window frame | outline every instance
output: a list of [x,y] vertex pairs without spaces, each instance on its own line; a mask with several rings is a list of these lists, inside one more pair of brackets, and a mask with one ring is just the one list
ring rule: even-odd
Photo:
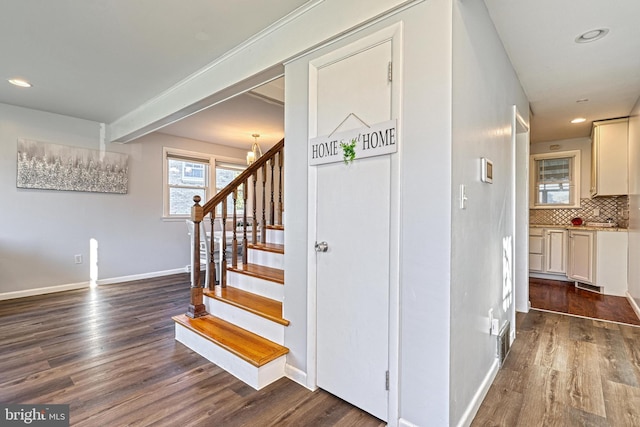
[[163,212],[162,219],[177,219],[181,220],[190,218],[192,214],[170,214],[170,189],[173,187],[168,184],[169,173],[168,168],[170,155],[186,157],[190,157],[194,159],[201,159],[203,163],[208,163],[209,166],[208,177],[205,181],[205,197],[202,204],[211,197],[211,189],[215,187],[215,175],[211,170],[212,166],[215,167],[215,158],[212,154],[208,153],[197,152],[169,147],[163,147]]
[[[220,167],[224,169],[231,170],[235,169],[234,166],[237,166],[239,171],[242,167],[242,171],[246,170],[247,167],[246,160],[242,159],[233,158],[227,157],[215,157],[215,168],[212,174],[212,178],[213,184],[214,194],[218,194],[217,181],[217,173],[218,163],[220,163]],[[249,203],[252,194],[252,186],[248,185],[247,199]],[[221,208],[215,212],[216,217],[221,217]],[[229,210],[232,209],[232,203],[230,207],[228,202],[227,211],[228,217],[230,214]],[[243,212],[241,209],[236,212],[242,216]],[[246,216],[251,216],[249,210]]]
[[[163,147],[163,213],[162,218],[165,220],[182,220],[191,218],[191,214],[170,214],[170,199],[169,192],[171,187],[168,181],[169,176],[168,165],[169,156],[173,154],[177,156],[188,157],[195,159],[200,159],[204,162],[208,162],[209,166],[207,185],[205,187],[205,199],[200,203],[203,204],[217,193],[216,182],[216,167],[218,163],[248,167],[245,159],[215,155],[210,153],[197,152],[169,147]],[[248,201],[253,193],[251,184],[249,185],[248,192]],[[218,213],[215,214],[218,218]]]
[[[580,208],[580,197],[581,191],[580,187],[581,175],[580,150],[572,150],[568,151],[534,154],[530,155],[530,209],[551,209],[574,208]],[[564,159],[571,158],[570,169],[569,200],[569,204],[538,203],[538,182],[539,172],[536,166],[536,161],[541,160]]]

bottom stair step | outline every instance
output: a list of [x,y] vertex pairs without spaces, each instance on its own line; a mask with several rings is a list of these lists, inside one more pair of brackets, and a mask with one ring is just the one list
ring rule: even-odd
[[185,315],[174,316],[173,320],[192,330],[208,340],[224,348],[247,362],[257,367],[262,366],[279,357],[288,353],[288,349],[225,321],[210,315],[204,316],[200,318],[192,319]]
[[176,340],[177,340],[254,388],[259,389],[284,376],[285,357],[289,349],[213,316],[209,315],[194,319],[184,315],[172,317],[176,324]]

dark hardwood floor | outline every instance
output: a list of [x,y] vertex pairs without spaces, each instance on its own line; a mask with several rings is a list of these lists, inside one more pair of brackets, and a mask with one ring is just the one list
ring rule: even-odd
[[471,426],[582,426],[635,427],[640,426],[640,328],[636,327],[540,311],[532,310],[527,314],[517,313],[517,337],[503,366],[498,373]]
[[531,278],[529,288],[531,307],[534,308],[592,318],[611,321],[640,326],[640,321],[628,300],[624,297],[610,296],[576,288],[572,282]]
[[172,316],[184,313],[188,305],[189,287],[187,274],[128,283],[0,302],[0,403],[70,404],[71,426],[381,426],[385,423],[321,390],[312,392],[287,379],[282,379],[260,391],[256,391],[174,340],[174,324]]

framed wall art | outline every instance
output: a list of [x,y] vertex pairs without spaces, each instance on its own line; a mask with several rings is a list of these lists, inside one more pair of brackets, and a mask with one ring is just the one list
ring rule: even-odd
[[128,155],[124,154],[49,143],[24,139],[19,139],[17,153],[17,188],[74,191],[126,194],[128,190]]

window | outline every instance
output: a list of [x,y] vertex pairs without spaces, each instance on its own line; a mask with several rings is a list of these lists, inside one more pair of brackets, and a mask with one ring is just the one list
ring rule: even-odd
[[[225,187],[239,175],[243,172],[246,167],[245,165],[217,161],[215,169],[216,181],[216,193],[223,189]],[[237,214],[242,214],[244,211],[243,186],[240,186],[237,196],[236,203]],[[233,198],[230,194],[227,199],[227,215],[233,215]],[[216,215],[221,215],[221,204],[216,211]]]
[[211,155],[168,148],[164,148],[164,217],[186,217],[190,216],[194,196],[199,195],[202,200],[201,205],[211,197],[211,183],[209,169],[212,162]]
[[[200,195],[202,205],[239,175],[246,167],[241,161],[231,158],[216,159],[209,154],[187,151],[165,147],[163,151],[164,163],[164,218],[185,218],[190,217],[194,195]],[[237,213],[242,215],[244,209],[243,190],[241,186],[237,198]],[[230,217],[233,213],[233,199],[231,195],[227,198],[227,213]],[[216,216],[221,216],[221,206],[216,211]],[[216,165],[212,169],[211,165]]]
[[580,206],[580,151],[570,151],[531,155],[531,201],[530,208],[575,208]]

